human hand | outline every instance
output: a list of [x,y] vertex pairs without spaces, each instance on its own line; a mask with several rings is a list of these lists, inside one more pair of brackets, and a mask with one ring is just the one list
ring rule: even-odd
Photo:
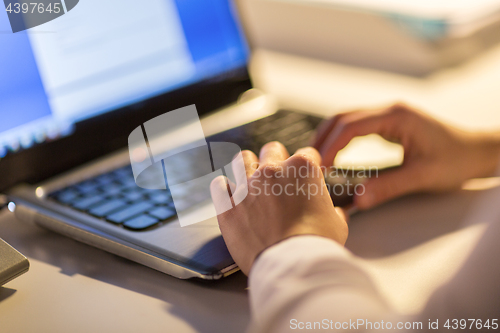
[[376,133],[387,140],[401,144],[404,149],[404,161],[401,167],[382,173],[376,178],[371,178],[366,181],[364,194],[354,198],[354,204],[361,209],[367,209],[399,196],[415,192],[432,192],[458,189],[466,179],[489,176],[495,172],[500,154],[500,142],[498,134],[482,134],[465,132],[444,124],[411,107],[400,103],[387,107],[370,110],[362,110],[339,114],[322,124],[318,130],[314,145],[320,152],[325,166],[331,166],[337,153],[355,137]]
[[[348,233],[344,212],[337,212],[328,193],[320,166],[321,158],[318,152],[312,148],[299,149],[291,158],[282,143],[270,142],[262,148],[259,158],[253,153],[249,151],[242,152],[246,172],[248,195],[240,204],[218,216],[220,229],[230,254],[243,272],[248,275],[255,259],[265,249],[278,242],[292,236],[309,234],[331,238],[344,246]],[[227,178],[220,176],[211,183],[211,191],[217,211],[217,199],[225,196],[229,188],[239,191],[243,190],[241,183],[236,186],[226,184]],[[240,171],[234,168],[235,174]]]

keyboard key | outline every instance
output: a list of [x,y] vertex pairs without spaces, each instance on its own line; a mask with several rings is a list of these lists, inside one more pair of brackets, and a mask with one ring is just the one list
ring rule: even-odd
[[289,137],[297,137],[297,133],[302,133],[310,128],[308,123],[306,121],[302,121],[294,124],[290,126],[284,128],[275,133],[275,135],[278,139],[285,140]]
[[288,128],[294,123],[301,122],[299,121],[304,121],[307,117],[306,115],[299,113],[288,113],[283,117],[273,122],[275,128],[279,129]]
[[107,195],[115,195],[121,193],[124,189],[125,188],[121,185],[119,185],[117,184],[113,183],[108,185],[102,186],[100,187],[101,191],[102,191]]
[[124,223],[124,226],[135,230],[139,230],[144,229],[150,227],[159,222],[159,220],[153,217],[146,215],[140,215]]
[[115,200],[108,201],[97,206],[93,208],[89,211],[89,213],[95,216],[101,217],[106,215],[126,205],[126,202],[122,200],[115,199]]
[[156,203],[160,203],[160,204],[164,203],[168,203],[172,201],[171,196],[165,192],[158,192],[160,193],[156,193],[148,195],[149,199]]
[[95,195],[87,197],[86,197],[77,201],[73,204],[73,207],[76,208],[80,210],[85,210],[96,204],[97,204],[103,200],[104,200],[104,197],[100,195]]
[[114,177],[110,174],[109,173],[100,176],[96,178],[95,179],[96,183],[100,185],[107,185],[113,182],[114,181]]
[[128,219],[133,217],[148,210],[153,207],[153,204],[145,201],[144,201],[133,204],[134,205],[128,206],[124,209],[107,216],[107,219],[112,222],[117,223],[122,223]]
[[171,208],[161,207],[159,207],[149,212],[149,214],[160,219],[161,220],[166,220],[166,219],[176,215],[176,213],[175,209]]
[[143,192],[141,191],[129,191],[131,192],[124,193],[123,196],[127,199],[131,201],[136,201],[143,198]]
[[99,185],[95,183],[90,181],[84,181],[73,186],[78,190],[78,191],[84,194],[89,193],[95,190],[98,186]]
[[57,193],[56,199],[61,202],[63,203],[70,204],[74,202],[79,199],[79,197],[77,193],[73,191],[69,190],[65,190],[58,194]]
[[133,188],[137,187],[137,186],[133,177],[123,177],[116,180],[117,182],[123,185],[123,187],[129,188]]
[[117,178],[126,177],[133,177],[133,175],[132,170],[130,165],[127,166],[119,169],[118,169],[113,172],[114,176],[119,177]]

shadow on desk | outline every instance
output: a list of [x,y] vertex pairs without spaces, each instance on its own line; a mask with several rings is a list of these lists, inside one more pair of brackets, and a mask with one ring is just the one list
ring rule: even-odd
[[[61,268],[61,273],[71,276],[77,274],[88,277],[164,301],[165,305],[165,311],[184,320],[200,332],[244,332],[250,318],[248,300],[246,289],[247,285],[246,276],[240,272],[218,281],[186,280],[180,280],[128,260],[78,242],[71,239],[35,226],[25,224],[16,220],[5,211],[0,215],[0,224],[2,231],[2,238],[8,242],[26,256]],[[3,289],[0,298],[9,297]]]
[[17,290],[4,287],[0,287],[0,302],[1,302],[6,299],[13,295]]
[[461,190],[453,193],[433,194],[422,194],[410,195],[387,203],[371,210],[358,213],[352,217],[349,226],[350,232],[346,247],[360,257],[373,259],[389,256],[412,248],[438,237],[468,226],[471,222],[468,218],[477,208],[481,200],[489,195],[495,188],[475,191]]

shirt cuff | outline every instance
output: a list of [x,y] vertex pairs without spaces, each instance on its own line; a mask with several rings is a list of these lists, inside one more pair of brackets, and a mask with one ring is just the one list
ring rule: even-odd
[[250,298],[253,315],[258,319],[260,313],[271,301],[280,291],[278,286],[283,286],[288,281],[300,279],[308,275],[313,268],[321,267],[322,263],[329,262],[345,262],[354,256],[340,244],[330,239],[324,237],[312,235],[303,235],[301,236],[295,236],[278,243],[265,250],[257,259],[254,263],[249,275],[249,280]]
[[290,264],[295,265],[297,261],[305,258],[310,259],[311,257],[315,258],[326,254],[331,259],[332,257],[347,258],[351,256],[350,252],[337,242],[328,238],[316,235],[300,235],[293,236],[269,247],[260,254],[254,263],[249,275],[250,284],[264,273],[268,271],[268,266],[277,267],[274,265],[285,266]]

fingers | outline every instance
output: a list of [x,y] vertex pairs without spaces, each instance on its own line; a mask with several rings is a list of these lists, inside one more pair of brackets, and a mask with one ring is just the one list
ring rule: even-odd
[[335,209],[337,213],[342,219],[348,223],[349,221],[349,215],[344,211],[345,210],[339,207],[335,207]]
[[[259,165],[259,160],[257,156],[251,151],[247,150],[245,150],[241,152],[242,159],[243,157],[243,161],[245,172],[245,173],[244,177],[249,178],[254,174],[257,169]],[[233,164],[233,172],[235,173],[236,179],[239,179],[239,175],[241,168],[237,168],[238,170],[235,169],[236,165]]]
[[337,115],[319,129],[316,142],[314,146],[319,150],[323,158],[323,164],[326,166],[331,166],[339,150],[343,149],[355,136],[362,136],[370,134],[378,134],[390,141],[399,141],[407,128],[411,126],[412,121],[408,115],[418,112],[402,103],[397,103],[387,107],[366,110],[354,111]]
[[[236,186],[231,185],[230,179],[228,180],[231,186],[232,197],[235,205],[239,204],[240,202],[244,200],[248,193],[248,180],[255,172],[259,165],[257,156],[252,152],[247,150],[237,154],[237,155],[232,162],[232,168],[234,179],[236,183]],[[228,175],[230,178],[232,177]]]
[[354,137],[372,134],[378,134],[384,137],[394,137],[398,131],[398,125],[395,118],[392,114],[383,112],[375,112],[355,112],[351,114],[347,114],[338,119],[334,127],[325,139],[319,150],[323,158],[323,164],[331,167],[338,152],[346,146]]
[[260,165],[271,164],[276,164],[281,162],[285,160],[290,156],[287,150],[284,145],[278,142],[274,141],[275,142],[270,142],[264,145],[261,149],[259,159]]
[[312,146],[317,149],[319,149],[323,144],[328,135],[332,130],[337,122],[344,114],[338,114],[331,118],[322,122],[321,122],[316,131],[316,132]]
[[211,194],[217,215],[224,213],[232,208],[232,204],[231,202],[229,186],[227,178],[223,176],[218,176],[211,182],[210,189]]
[[411,164],[381,174],[375,178],[370,178],[364,185],[364,192],[362,195],[354,197],[354,202],[355,206],[361,209],[368,209],[395,198],[406,194],[418,192],[425,189],[428,183],[422,171],[422,167],[417,164]]
[[243,185],[247,183],[247,179],[251,177],[257,169],[259,165],[259,161],[256,155],[252,152],[248,150],[244,150],[237,154],[233,159],[231,163],[232,169],[237,186]]
[[304,147],[306,148],[301,148],[297,150],[293,156],[297,156],[301,155],[305,157],[316,164],[316,165],[320,166],[321,164],[322,159],[320,154],[315,148],[311,147]]

